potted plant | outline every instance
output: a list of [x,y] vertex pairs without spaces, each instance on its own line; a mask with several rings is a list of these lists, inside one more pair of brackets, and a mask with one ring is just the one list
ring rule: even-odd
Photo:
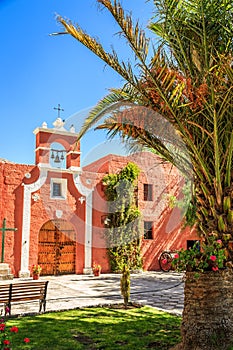
[[32,265],[32,276],[34,280],[40,279],[39,278],[40,274],[42,270],[42,268],[39,264],[36,264]]
[[93,266],[93,272],[94,276],[99,276],[101,272],[101,265],[96,263],[94,263]]

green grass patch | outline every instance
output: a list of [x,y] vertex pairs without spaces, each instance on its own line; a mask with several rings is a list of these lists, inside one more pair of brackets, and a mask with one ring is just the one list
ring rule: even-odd
[[14,335],[14,345],[13,349],[23,349],[22,340],[26,337],[30,338],[30,349],[37,350],[61,350],[65,349],[76,350],[107,350],[124,349],[135,350],[147,349],[166,350],[180,341],[180,326],[181,318],[167,313],[161,312],[153,308],[147,307],[124,309],[116,308],[99,307],[95,308],[88,308],[57,312],[47,313],[30,317],[24,317],[7,320],[7,326],[17,326],[19,329],[18,333]]

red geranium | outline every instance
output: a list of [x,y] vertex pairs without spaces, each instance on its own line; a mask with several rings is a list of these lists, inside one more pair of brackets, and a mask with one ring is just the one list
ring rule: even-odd
[[211,261],[216,261],[217,257],[215,255],[211,255],[210,258]]
[[1,323],[0,326],[0,331],[4,331],[6,326],[4,323]]
[[10,331],[14,333],[17,333],[18,331],[18,327],[14,326],[10,328]]
[[4,346],[5,345],[9,345],[10,344],[10,340],[6,339],[4,340],[3,341]]

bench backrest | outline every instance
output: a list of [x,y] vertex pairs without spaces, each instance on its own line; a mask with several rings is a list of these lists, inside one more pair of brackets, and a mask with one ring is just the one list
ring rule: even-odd
[[12,302],[17,301],[45,299],[47,290],[48,281],[26,281],[28,282],[6,284],[0,284],[0,302]]
[[10,284],[0,284],[0,301],[1,303],[5,303],[9,301],[9,296]]

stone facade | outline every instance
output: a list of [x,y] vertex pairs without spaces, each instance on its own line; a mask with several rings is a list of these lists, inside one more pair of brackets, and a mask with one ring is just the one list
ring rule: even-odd
[[[48,129],[45,123],[34,131],[36,138],[35,165],[16,164],[0,159],[0,223],[6,217],[7,227],[17,228],[16,232],[6,231],[4,262],[8,263],[14,276],[30,276],[30,267],[38,262],[41,246],[49,245],[49,241],[40,243],[44,224],[50,222],[66,222],[72,225],[76,239],[72,273],[91,273],[94,260],[102,265],[102,272],[109,272],[109,266],[103,233],[105,229],[104,218],[107,213],[107,204],[104,197],[103,187],[101,181],[104,175],[118,172],[129,162],[135,162],[141,170],[138,185],[137,199],[139,208],[143,216],[143,220],[152,224],[149,236],[142,240],[142,252],[145,270],[159,270],[158,257],[163,250],[172,250],[187,246],[187,240],[196,240],[196,233],[187,229],[181,231],[181,223],[182,219],[178,210],[169,206],[169,195],[180,196],[183,184],[183,180],[179,173],[167,163],[162,163],[159,157],[149,152],[140,153],[125,157],[110,154],[82,168],[80,164],[80,144],[76,144],[77,135],[73,130],[67,131],[60,122],[54,124],[54,128]],[[55,246],[56,253],[53,257],[48,250],[45,254],[52,259],[59,259],[58,272],[68,263],[64,247],[71,243],[69,239],[65,242],[61,242]],[[149,185],[152,198],[145,198],[145,185]],[[142,226],[142,237],[144,231]],[[59,260],[60,255],[63,260]]]

